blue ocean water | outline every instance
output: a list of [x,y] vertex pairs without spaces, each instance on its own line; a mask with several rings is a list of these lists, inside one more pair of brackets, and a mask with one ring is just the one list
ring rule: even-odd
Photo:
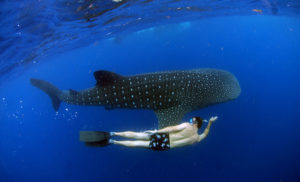
[[[76,6],[71,2],[52,3],[45,1],[25,1],[21,3],[3,1],[4,5],[0,14],[1,21],[5,27],[1,28],[1,39],[0,132],[0,182],[32,181],[178,181],[300,181],[300,131],[299,113],[300,103],[300,74],[299,70],[300,44],[299,2],[295,1],[253,1],[249,2],[227,1],[206,1],[206,8],[200,6],[205,2],[179,1],[159,3],[155,1],[124,1],[118,6],[110,1],[103,1],[100,7],[96,5],[101,1],[78,1],[86,6]],[[123,75],[129,75],[156,71],[193,69],[196,68],[215,68],[228,70],[236,76],[241,86],[241,95],[235,100],[188,113],[183,120],[197,115],[206,118],[217,115],[219,119],[214,123],[208,136],[204,141],[194,145],[160,152],[137,148],[128,148],[112,145],[102,148],[89,148],[79,141],[78,136],[80,130],[122,131],[126,130],[141,131],[157,128],[157,120],[153,112],[148,110],[128,110],[122,109],[106,110],[102,107],[87,107],[62,104],[58,112],[54,111],[48,96],[30,84],[29,79],[33,77],[49,81],[59,88],[79,90],[94,86],[95,82],[93,72],[99,70],[108,70]],[[124,17],[130,7],[133,13],[128,18],[146,20],[140,24],[126,24]],[[188,12],[176,11],[178,3],[195,10],[198,6],[197,11]],[[152,11],[158,7],[165,7],[165,11]],[[25,11],[12,12],[13,8]],[[89,11],[82,12],[87,7]],[[4,16],[9,12],[11,16]]]

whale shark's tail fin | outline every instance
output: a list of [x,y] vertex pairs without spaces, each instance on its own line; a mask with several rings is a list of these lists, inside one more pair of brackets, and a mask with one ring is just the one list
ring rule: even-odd
[[52,101],[53,108],[54,108],[56,112],[59,108],[61,101],[59,98],[59,95],[63,92],[61,91],[53,85],[45,81],[37,79],[31,78],[30,81],[32,85],[42,90],[47,93],[50,97]]

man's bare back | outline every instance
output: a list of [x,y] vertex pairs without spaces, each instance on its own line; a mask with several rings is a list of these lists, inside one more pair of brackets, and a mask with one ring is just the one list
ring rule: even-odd
[[190,145],[196,143],[198,140],[198,128],[193,125],[192,125],[189,123],[185,122],[185,123],[180,124],[183,125],[184,129],[180,131],[176,132],[171,132],[170,135],[170,140],[171,148],[177,147],[181,147],[186,145]]
[[208,133],[212,122],[214,122],[219,117],[212,117],[209,121],[208,125],[203,134],[199,135],[198,134],[198,129],[197,125],[186,122],[179,125],[167,127],[163,129],[157,131],[158,133],[167,132],[169,133],[170,141],[171,148],[178,147],[186,146],[187,145],[191,145],[195,143],[199,142],[206,137]]

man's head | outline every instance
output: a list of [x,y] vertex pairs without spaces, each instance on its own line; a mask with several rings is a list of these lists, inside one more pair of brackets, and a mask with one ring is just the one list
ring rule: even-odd
[[194,124],[197,124],[197,128],[201,128],[201,127],[203,123],[203,119],[199,117],[194,117],[190,119],[190,122]]

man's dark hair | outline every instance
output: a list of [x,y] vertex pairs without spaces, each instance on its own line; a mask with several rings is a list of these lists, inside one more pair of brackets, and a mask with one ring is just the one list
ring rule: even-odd
[[197,123],[197,127],[200,128],[201,128],[201,127],[203,123],[203,119],[199,117],[193,117],[193,122]]

